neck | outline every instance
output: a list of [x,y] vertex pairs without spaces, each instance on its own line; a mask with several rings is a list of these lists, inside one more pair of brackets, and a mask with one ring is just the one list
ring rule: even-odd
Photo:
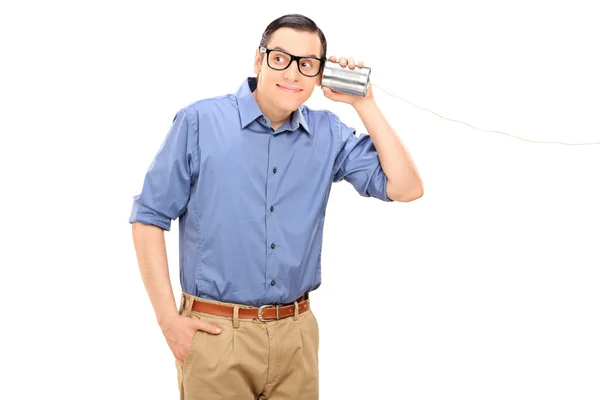
[[276,130],[287,121],[291,117],[291,113],[278,109],[274,106],[272,102],[262,96],[261,92],[256,88],[252,93],[260,109],[263,113],[269,120],[273,129]]

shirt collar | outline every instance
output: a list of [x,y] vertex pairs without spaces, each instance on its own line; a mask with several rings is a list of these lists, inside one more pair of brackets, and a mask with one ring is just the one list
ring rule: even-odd
[[[263,115],[252,93],[256,89],[257,83],[257,79],[254,77],[249,77],[243,81],[236,93],[242,130],[248,126],[248,125],[259,117]],[[308,134],[312,137],[312,134],[305,119],[303,111],[304,107],[301,106],[293,112],[288,122],[290,128],[293,132],[301,125]]]

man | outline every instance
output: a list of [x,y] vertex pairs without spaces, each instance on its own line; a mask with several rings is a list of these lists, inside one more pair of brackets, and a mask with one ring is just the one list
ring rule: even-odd
[[[147,172],[141,193],[135,196],[130,220],[140,271],[159,324],[176,361],[181,399],[318,399],[318,326],[307,295],[320,286],[322,237],[325,211],[332,183],[345,179],[363,196],[387,201],[409,202],[422,196],[423,185],[410,155],[378,109],[369,86],[366,98],[321,89],[327,98],[352,105],[370,133],[358,136],[332,112],[311,110],[303,104],[321,82],[327,43],[321,30],[307,17],[296,14],[280,17],[267,27],[255,55],[254,70],[257,76],[245,79],[236,93],[198,101],[179,110],[166,137]],[[169,277],[163,232],[179,217],[181,304],[177,309]],[[338,59],[341,66],[357,67],[352,57]]]

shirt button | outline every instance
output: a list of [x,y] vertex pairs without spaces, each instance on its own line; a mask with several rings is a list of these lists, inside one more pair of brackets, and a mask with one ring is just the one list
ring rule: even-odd
[[274,207],[272,205],[270,208],[271,213],[272,212],[274,211]]
[[260,120],[264,123],[266,123],[266,119],[264,118],[263,118]]
[[275,168],[277,167],[273,168],[273,173],[277,173],[277,168]]
[[274,286],[276,282],[273,280],[271,282],[272,287],[273,286]]
[[271,245],[272,250],[273,249],[275,248],[275,244],[273,242]]

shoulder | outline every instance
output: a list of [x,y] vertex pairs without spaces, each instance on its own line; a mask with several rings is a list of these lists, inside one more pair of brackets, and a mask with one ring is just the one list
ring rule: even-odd
[[[356,136],[356,129],[345,124],[339,116],[339,115],[328,109],[323,109],[313,110],[306,106],[301,106],[306,110],[305,117],[311,126],[317,125],[319,131],[327,131],[337,139],[340,139],[344,141],[353,136]],[[314,121],[314,125],[312,121]]]
[[190,119],[196,119],[212,115],[220,114],[222,116],[227,116],[227,113],[232,112],[237,112],[237,100],[234,94],[228,94],[196,100],[183,106],[178,112],[183,114]]
[[200,99],[184,105],[175,111],[172,121],[173,126],[177,126],[181,129],[185,129],[189,134],[194,136],[196,141],[199,139],[200,131],[200,126],[204,132],[211,131],[203,128],[213,126],[217,124],[217,120],[225,118],[229,118],[237,113],[237,105],[235,96],[231,95],[223,95],[208,98]]
[[326,109],[313,109],[305,105],[301,105],[301,110],[306,120],[311,127],[315,127],[320,131],[328,131],[336,135],[339,135],[343,124],[339,116],[330,110]]

